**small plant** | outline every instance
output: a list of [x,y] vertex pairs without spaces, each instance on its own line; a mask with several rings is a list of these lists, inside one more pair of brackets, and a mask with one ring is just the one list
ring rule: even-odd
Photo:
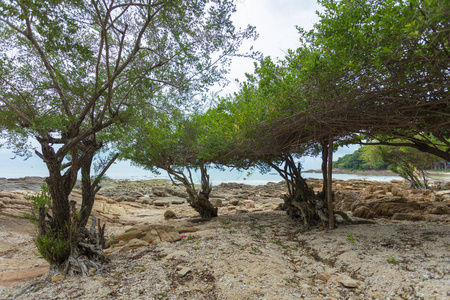
[[[31,201],[32,207],[31,214],[24,214],[24,217],[28,219],[38,228],[39,232],[35,240],[38,252],[41,254],[44,259],[50,263],[56,262],[60,263],[64,261],[69,257],[71,249],[70,248],[70,241],[66,238],[64,232],[57,232],[48,225],[48,221],[45,219],[52,206],[49,185],[43,184],[40,191],[37,195],[28,197]],[[70,226],[69,231],[74,230]]]
[[254,253],[259,254],[257,253],[262,253],[261,250],[260,251],[257,247],[253,247],[251,248]]
[[262,230],[262,227],[258,225],[253,224],[249,224],[249,227],[253,229],[257,229]]
[[394,257],[390,257],[387,259],[388,263],[392,264],[396,264],[398,262]]
[[196,245],[200,245],[200,241],[198,241],[197,240]]
[[355,239],[355,236],[351,233],[350,232],[347,236],[347,238],[350,242],[354,243],[355,241],[354,237]]
[[222,220],[222,224],[227,225],[231,223],[230,220]]

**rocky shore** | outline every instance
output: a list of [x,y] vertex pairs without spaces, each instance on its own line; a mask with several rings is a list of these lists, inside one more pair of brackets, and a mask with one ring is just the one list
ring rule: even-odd
[[[355,225],[340,225],[336,230],[328,231],[323,228],[305,229],[300,222],[290,219],[278,208],[286,188],[284,183],[269,183],[263,187],[232,183],[215,186],[210,201],[219,208],[219,217],[209,221],[199,219],[197,214],[186,202],[184,189],[165,180],[131,181],[106,180],[93,208],[93,214],[107,224],[108,247],[105,251],[111,261],[104,270],[90,270],[90,278],[46,278],[49,264],[37,254],[33,240],[34,227],[20,216],[30,210],[30,202],[25,196],[37,192],[43,179],[34,177],[14,180],[0,178],[0,299],[296,299],[443,299],[450,296],[450,257],[450,182],[434,182],[432,190],[411,190],[402,181],[382,182],[359,180],[334,180],[335,208],[346,211],[356,221]],[[321,190],[321,180],[309,179],[308,183],[316,190]],[[70,196],[80,204],[82,193],[76,188]]]

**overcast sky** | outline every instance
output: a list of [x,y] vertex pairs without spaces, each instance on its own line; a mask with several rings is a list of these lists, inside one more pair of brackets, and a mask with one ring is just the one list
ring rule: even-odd
[[[243,45],[242,50],[246,50],[251,46],[265,56],[270,56],[273,58],[283,58],[288,49],[295,49],[299,47],[299,35],[295,26],[299,26],[307,30],[312,29],[313,25],[319,20],[316,11],[321,11],[321,7],[313,0],[236,0],[237,10],[232,19],[237,28],[244,28],[249,24],[256,27],[259,37],[256,41],[248,41]],[[245,79],[245,73],[253,73],[254,68],[252,59],[236,58],[231,66],[231,72],[227,77],[231,81],[230,86],[224,89],[222,93],[229,93],[237,91],[237,86],[234,82],[235,77],[241,80]]]

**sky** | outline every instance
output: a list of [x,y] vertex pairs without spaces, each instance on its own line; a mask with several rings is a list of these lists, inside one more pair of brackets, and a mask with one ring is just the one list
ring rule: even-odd
[[[322,11],[320,6],[315,0],[236,0],[236,6],[237,10],[232,17],[233,22],[237,28],[246,28],[248,24],[255,26],[259,36],[256,41],[247,41],[242,46],[242,51],[248,50],[252,45],[254,50],[261,52],[265,56],[283,59],[288,49],[295,49],[299,47],[299,36],[296,26],[299,26],[307,30],[312,29],[313,26],[319,19],[315,11]],[[252,59],[246,58],[235,58],[231,66],[231,71],[228,78],[231,83],[223,90],[221,94],[226,94],[234,92],[238,90],[238,85],[233,81],[237,78],[241,81],[245,79],[245,73],[253,73],[254,67]]]
[[[320,11],[321,7],[314,0],[237,0],[236,4],[237,10],[232,19],[237,28],[246,28],[248,24],[256,27],[259,37],[256,41],[248,41],[243,44],[243,51],[253,46],[254,50],[259,51],[265,56],[270,56],[273,58],[283,58],[288,49],[296,49],[299,45],[299,36],[296,25],[309,31],[319,19],[315,11]],[[34,169],[38,176],[45,167],[40,159],[36,157],[24,162],[22,158],[10,160],[13,155],[11,151],[4,148],[0,150],[0,177],[16,177],[25,176],[24,171],[34,176]],[[254,67],[252,59],[246,58],[240,58],[234,60],[231,66],[231,71],[227,78],[231,81],[228,87],[222,90],[221,94],[226,94],[234,92],[239,89],[233,79],[245,80],[245,73],[253,73]],[[320,169],[320,159],[307,157],[301,160],[305,170],[312,169]],[[356,146],[340,148],[334,155],[334,159],[354,151],[359,147]],[[117,168],[121,168],[118,166],[112,166],[112,171]]]

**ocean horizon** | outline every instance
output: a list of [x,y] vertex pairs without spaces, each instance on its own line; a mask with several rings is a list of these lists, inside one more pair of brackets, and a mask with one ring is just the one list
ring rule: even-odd
[[[48,172],[46,166],[40,158],[33,156],[26,160],[20,157],[12,158],[13,154],[5,149],[0,149],[0,178],[18,178],[30,176],[48,177]],[[226,167],[223,171],[216,168],[212,168],[207,171],[210,176],[210,184],[215,185],[231,182],[253,185],[263,185],[269,182],[279,182],[284,180],[275,170],[262,174],[257,170],[253,171],[250,175],[248,171],[240,171]],[[106,174],[107,178],[118,180],[132,180],[130,181],[157,179],[170,179],[166,172],[161,170],[161,174],[155,174],[148,170],[133,165],[128,161],[118,161],[112,165]],[[306,170],[320,170],[321,162],[320,158],[310,157],[306,157],[301,160],[304,178],[322,178],[322,173],[306,172]],[[400,176],[391,176],[363,175],[348,173],[350,174],[333,174],[333,178],[344,180],[355,179],[380,181],[401,180]],[[201,178],[199,172],[193,172],[193,182],[200,183]]]

